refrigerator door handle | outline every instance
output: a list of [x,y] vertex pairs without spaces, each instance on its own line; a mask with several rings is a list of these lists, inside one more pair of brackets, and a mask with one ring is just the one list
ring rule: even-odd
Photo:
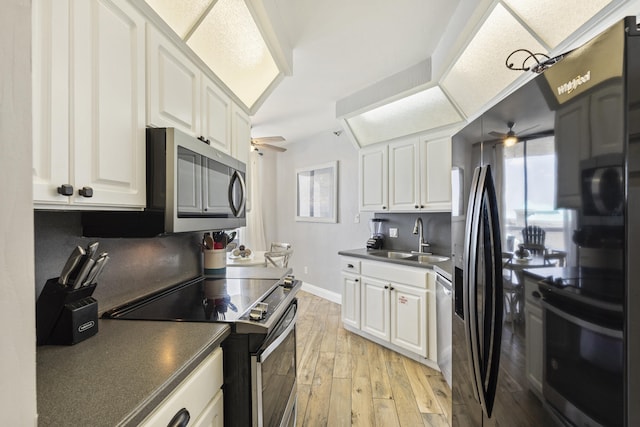
[[[503,316],[501,245],[497,200],[489,165],[475,169],[473,180],[466,227],[467,242],[465,246],[465,261],[463,297],[464,301],[465,328],[471,370],[477,396],[487,416],[491,416],[497,388]],[[484,280],[482,307],[478,307],[478,279]],[[484,277],[479,279],[479,263],[483,264]],[[481,260],[478,249],[481,245],[483,249]],[[483,328],[479,330],[481,321]]]
[[478,225],[480,218],[479,186],[480,182],[481,168],[475,168],[468,205],[465,234],[467,238],[465,242],[464,252],[463,291],[463,312],[469,365],[475,398],[480,402],[482,383],[479,377],[480,367],[477,331],[477,320],[478,312],[476,300],[477,284],[477,273],[476,269],[477,263]]

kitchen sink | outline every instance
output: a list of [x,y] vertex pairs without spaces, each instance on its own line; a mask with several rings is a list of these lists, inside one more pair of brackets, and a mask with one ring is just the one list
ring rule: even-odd
[[369,254],[376,256],[382,257],[390,259],[404,259],[409,258],[413,256],[413,254],[405,252],[391,251],[381,251],[377,252],[372,252]]
[[417,262],[421,264],[432,264],[448,260],[450,257],[445,256],[430,254],[422,254],[406,252],[396,251],[391,251],[379,250],[381,251],[371,252],[368,254],[389,259],[395,259],[411,261]]
[[[401,252],[389,251],[390,252],[386,252],[386,257],[390,259],[400,259],[411,258],[413,255],[409,253],[405,252]],[[380,255],[384,256],[382,252]]]
[[412,256],[409,260],[415,260],[419,262],[419,263],[432,264],[448,260],[450,258],[449,257],[437,255],[427,254],[423,255],[417,254]]

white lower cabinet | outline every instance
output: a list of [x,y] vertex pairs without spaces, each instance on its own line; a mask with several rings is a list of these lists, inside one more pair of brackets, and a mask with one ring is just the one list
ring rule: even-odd
[[[437,362],[435,302],[435,273],[428,269],[401,266],[383,262],[365,261],[357,261],[357,272],[355,266],[355,259],[343,257],[342,264],[343,289],[342,302],[342,321],[346,328],[395,350],[406,351],[423,358]],[[356,317],[360,312],[360,319]]]
[[145,427],[178,425],[177,420],[188,415],[190,420],[195,420],[194,426],[202,427],[207,426],[223,426],[223,393],[221,387],[223,383],[223,358],[222,349],[218,348],[184,379],[140,425]]
[[391,307],[391,336],[390,338],[392,343],[426,357],[428,348],[427,337],[427,327],[429,323],[426,317],[427,313],[427,291],[413,288],[413,287],[396,284],[391,284],[391,291],[390,299]]
[[342,272],[342,304],[341,308],[342,314],[342,320],[344,323],[356,328],[360,328],[360,292],[361,290],[360,277],[353,274]]
[[362,277],[362,284],[360,304],[361,304],[361,330],[375,336],[386,340],[390,340],[390,325],[391,321],[390,316],[390,285],[388,282],[368,277]]
[[540,296],[536,280],[525,278],[524,282],[525,286],[525,301],[526,349],[526,369],[527,377],[531,390],[542,399],[543,367],[543,331],[542,308],[540,304]]

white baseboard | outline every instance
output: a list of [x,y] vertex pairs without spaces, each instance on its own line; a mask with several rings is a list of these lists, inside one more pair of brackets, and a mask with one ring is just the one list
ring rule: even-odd
[[338,304],[341,304],[341,294],[316,286],[306,282],[303,282],[302,286],[302,290],[310,293]]

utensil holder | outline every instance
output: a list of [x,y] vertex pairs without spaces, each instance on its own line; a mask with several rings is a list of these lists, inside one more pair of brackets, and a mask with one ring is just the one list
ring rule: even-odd
[[91,297],[97,285],[93,284],[76,289],[71,289],[58,283],[58,278],[54,278],[47,281],[36,303],[36,323],[37,345],[53,344],[72,345],[82,341],[98,333],[98,302]]
[[227,253],[226,249],[214,249],[210,250],[204,250],[204,277],[226,277],[226,261]]

